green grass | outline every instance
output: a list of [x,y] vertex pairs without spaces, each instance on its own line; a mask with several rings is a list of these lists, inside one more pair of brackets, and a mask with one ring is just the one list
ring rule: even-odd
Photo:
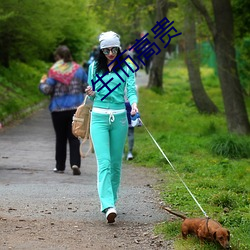
[[29,65],[19,62],[12,62],[9,69],[3,68],[5,67],[0,67],[0,122],[3,122],[11,115],[17,118],[20,117],[21,111],[22,111],[31,107],[34,107],[34,105],[39,103],[46,98],[39,92],[38,87],[39,82],[42,75],[48,71],[48,67],[45,63],[36,61]]
[[[184,213],[191,217],[202,217],[203,214],[182,183],[180,178],[184,181],[208,215],[213,219],[218,221],[231,231],[231,241],[232,249],[237,250],[250,249],[250,216],[249,209],[250,199],[249,195],[250,181],[250,154],[250,137],[244,136],[231,135],[227,131],[226,121],[219,82],[211,68],[201,68],[203,83],[208,94],[214,103],[218,106],[220,113],[216,115],[203,115],[198,112],[194,104],[189,86],[186,67],[181,60],[169,61],[164,70],[164,93],[160,94],[145,88],[139,90],[140,101],[139,106],[142,120],[172,164],[175,170],[169,165],[148,134],[144,127],[136,128],[135,132],[134,165],[158,168],[162,176],[163,184],[159,184],[156,188],[160,190],[162,201],[173,209]],[[155,232],[162,234],[169,239],[175,239],[175,248],[179,250],[184,249],[220,249],[213,243],[208,243],[201,248],[199,241],[191,236],[191,241],[185,242],[179,237],[181,220],[177,219],[173,222],[162,223],[156,226]],[[250,113],[250,102],[247,98],[248,113]]]

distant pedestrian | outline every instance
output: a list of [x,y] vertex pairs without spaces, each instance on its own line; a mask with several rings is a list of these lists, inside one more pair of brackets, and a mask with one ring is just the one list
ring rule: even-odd
[[81,161],[79,150],[80,141],[72,133],[71,127],[72,123],[72,118],[77,108],[84,101],[84,89],[86,88],[87,76],[85,72],[81,66],[75,62],[74,62],[70,51],[67,46],[59,46],[56,50],[54,55],[56,62],[50,69],[48,73],[48,77],[46,76],[42,78],[39,87],[42,93],[52,96],[51,97],[49,108],[51,115],[56,137],[56,150],[55,155],[56,165],[53,172],[60,173],[64,173],[66,166],[67,146],[67,142],[69,142],[69,149],[70,165],[73,171],[73,175],[81,175],[80,169]]
[[[128,150],[126,158],[126,160],[133,160],[134,156],[133,157],[134,139],[134,128],[131,123],[131,106],[127,98],[126,91],[125,89],[125,104],[127,113],[128,127],[127,139],[128,143]],[[136,66],[132,60],[128,58],[126,61],[131,63],[133,66],[135,70]],[[138,87],[136,84],[137,97],[138,99]],[[124,156],[125,154],[125,148],[124,150]],[[129,55],[131,55],[130,53]]]
[[[86,89],[86,93],[93,99],[93,107],[91,117],[91,121],[90,130],[96,156],[98,169],[97,177],[98,181],[97,184],[99,196],[101,204],[101,210],[106,216],[108,223],[113,223],[117,215],[116,207],[115,207],[118,197],[118,191],[120,184],[122,159],[123,151],[128,129],[128,123],[127,119],[124,99],[125,89],[131,106],[131,115],[138,113],[137,102],[137,96],[135,84],[135,74],[124,62],[125,56],[121,55],[120,36],[114,32],[110,31],[101,34],[99,38],[100,46],[100,51],[98,59],[89,66],[88,81],[89,85]],[[108,88],[104,88],[102,82],[98,83],[97,78],[96,74],[101,77],[103,82],[109,82],[109,88],[116,89],[108,93]],[[119,67],[116,68],[117,72],[113,70],[119,63]],[[97,83],[94,85],[91,80],[97,81]],[[126,76],[124,72],[127,72],[129,76]],[[120,77],[126,81],[121,81]],[[93,91],[94,87],[96,91]],[[132,64],[130,67],[133,68]]]
[[129,102],[127,100],[125,103],[126,107],[128,123],[128,131],[127,135],[128,143],[128,150],[126,159],[128,160],[132,160],[134,158],[133,154],[134,142],[134,127],[132,127],[131,122],[131,106]]
[[99,46],[94,46],[92,49],[91,53],[90,51],[89,60],[88,58],[87,62],[84,62],[83,67],[83,68],[88,70],[89,66],[98,58],[100,48],[99,50]]
[[91,49],[93,50],[90,52],[88,63],[89,65],[98,58],[99,52],[99,46],[95,46]]

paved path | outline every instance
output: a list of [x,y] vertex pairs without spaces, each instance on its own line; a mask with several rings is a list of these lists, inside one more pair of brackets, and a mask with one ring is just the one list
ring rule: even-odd
[[[40,110],[35,114],[13,127],[7,129],[0,134],[0,187],[1,207],[6,209],[10,207],[15,207],[16,202],[25,204],[33,197],[35,201],[33,209],[37,207],[45,209],[48,203],[52,204],[56,197],[66,205],[65,199],[69,201],[74,199],[74,206],[78,207],[79,213],[75,213],[64,215],[76,220],[83,217],[87,220],[104,220],[103,216],[99,212],[99,201],[96,188],[96,162],[94,153],[82,160],[82,176],[73,176],[68,162],[65,174],[57,174],[52,171],[55,165],[54,156],[54,134],[50,117],[48,110],[46,108]],[[157,221],[162,219],[160,214],[150,213],[153,206],[150,201],[146,205],[147,195],[144,190],[150,191],[149,184],[152,185],[151,179],[142,179],[135,174],[143,174],[143,170],[147,174],[146,169],[140,169],[136,168],[132,171],[133,168],[125,165],[123,171],[123,181],[121,191],[121,201],[118,206],[122,212],[126,212],[126,207],[132,207],[138,204],[138,211],[146,209],[144,212],[138,212],[128,215],[121,214],[121,219],[132,220],[139,220],[143,222]],[[28,211],[24,205],[22,214],[30,215],[30,208]],[[59,209],[53,216],[60,218],[62,215]],[[139,214],[144,214],[148,210],[148,216],[139,217]],[[88,214],[83,211],[89,210]],[[144,206],[148,206],[149,210]],[[135,199],[129,197],[134,197]]]
[[140,87],[146,87],[148,83],[148,80],[149,76],[145,74],[145,71],[143,70],[141,70],[137,72],[136,75],[136,82],[139,88]]
[[[1,233],[0,240],[0,249],[29,249],[28,244],[31,240],[25,236],[24,232],[20,228],[20,239],[14,242],[11,237],[11,225],[8,225],[8,220],[12,221],[13,218],[22,218],[22,220],[41,221],[50,220],[62,223],[66,221],[71,222],[90,222],[95,224],[94,228],[87,230],[105,230],[106,225],[104,216],[100,212],[99,201],[96,186],[96,162],[94,154],[82,160],[82,176],[73,176],[68,162],[66,170],[64,174],[57,174],[52,171],[55,165],[54,156],[54,133],[49,112],[47,107],[41,109],[34,114],[11,127],[0,129],[0,232],[2,227],[6,228],[6,235]],[[152,229],[155,223],[166,220],[167,216],[159,207],[159,201],[157,193],[152,187],[158,182],[158,176],[156,170],[134,167],[124,164],[123,171],[123,176],[119,201],[117,205],[118,213],[117,223],[123,226],[124,233],[134,223],[141,226],[149,224],[147,230]],[[52,247],[53,240],[43,248],[39,240],[32,239],[37,247],[32,249],[48,249],[48,246]],[[99,245],[96,246],[92,241],[92,247],[85,247],[89,249],[95,249],[106,244],[103,238],[99,237]],[[141,84],[147,77],[143,74],[138,76],[138,84]],[[132,239],[131,243],[127,242],[128,249],[136,249],[138,245],[133,248],[133,244],[136,245]],[[57,249],[78,249],[77,247],[73,248],[69,247]],[[13,226],[14,233],[17,234],[17,229]],[[149,247],[141,249],[153,249],[153,245]],[[117,244],[113,247],[108,249],[117,249]],[[21,243],[25,245],[22,248]],[[8,234],[8,241],[6,238]]]
[[[68,162],[65,174],[62,175],[53,173],[52,170],[55,166],[54,155],[55,139],[50,116],[48,109],[45,107],[19,123],[11,127],[0,130],[0,183],[1,191],[0,196],[4,195],[4,191],[8,194],[5,200],[5,206],[9,206],[19,200],[23,203],[26,198],[30,200],[30,195],[34,195],[37,200],[44,201],[44,199],[54,199],[54,195],[57,194],[61,197],[65,197],[72,194],[78,200],[78,204],[83,210],[88,209],[93,210],[94,213],[99,210],[99,201],[97,196],[96,183],[96,162],[94,154],[82,160],[82,176],[73,176]],[[140,183],[136,176],[129,176],[130,171],[126,172],[129,167],[125,165],[124,170],[125,179],[123,182],[122,195],[126,199],[126,203],[131,202],[132,207],[134,200],[129,198],[132,193],[140,193],[140,186],[129,187],[131,182]],[[137,73],[138,84],[142,86],[148,77],[142,72]],[[79,197],[87,196],[90,201],[87,203],[81,204]],[[147,219],[143,217],[143,221],[154,219],[154,214]],[[10,194],[14,196],[15,200],[7,198]],[[134,220],[133,216],[129,216],[127,220]],[[79,214],[73,214],[73,217],[77,217]],[[146,198],[142,196],[141,202]],[[91,219],[87,215],[85,219]],[[141,183],[142,186],[148,183]],[[103,218],[98,215],[98,219]],[[139,202],[139,196],[136,200]],[[125,204],[120,205],[125,207]],[[57,213],[58,217],[61,214]]]

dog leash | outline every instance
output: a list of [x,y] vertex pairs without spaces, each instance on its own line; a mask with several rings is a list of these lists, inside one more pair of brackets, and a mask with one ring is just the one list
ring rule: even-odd
[[188,187],[180,176],[175,168],[163,151],[150,132],[142,121],[140,117],[139,119],[143,125],[153,141],[156,145],[164,157],[172,168],[176,173],[179,178],[187,190],[198,206],[205,216],[205,217],[209,218],[209,217],[203,209],[197,200]]

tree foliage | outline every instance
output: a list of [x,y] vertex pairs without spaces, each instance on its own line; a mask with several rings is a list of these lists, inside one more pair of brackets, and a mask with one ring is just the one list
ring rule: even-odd
[[250,12],[248,11],[246,11],[250,9],[250,1],[248,0],[233,0],[232,3],[232,7],[234,16],[235,28],[235,32],[236,38],[243,38],[247,36],[250,36]]
[[249,97],[250,95],[250,80],[249,82],[250,76],[250,52],[249,48],[250,44],[250,12],[245,10],[250,10],[250,1],[246,0],[233,0],[232,3],[233,12],[234,16],[235,26],[234,25],[235,30],[236,44],[238,52],[237,55],[238,67],[240,75],[241,84],[243,87],[245,92]]
[[103,27],[103,31],[113,30],[114,31],[121,35],[122,39],[123,47],[130,43],[134,43],[135,39],[139,37],[141,32],[148,29],[152,28],[154,22],[155,16],[155,0],[143,0],[139,1],[127,0],[109,0],[111,1],[103,0],[94,0],[92,4],[95,12],[97,13],[98,21]]
[[17,59],[26,62],[36,59],[48,60],[54,49],[60,44],[65,44],[69,46],[72,51],[73,55],[77,59],[82,59],[85,50],[89,50],[93,43],[96,34],[94,17],[87,9],[88,1],[82,0],[76,1],[52,0],[54,1],[44,0],[36,0],[35,2],[31,0],[20,1],[14,0],[1,0],[0,5],[1,18],[0,19],[0,63],[8,68],[10,60]]

